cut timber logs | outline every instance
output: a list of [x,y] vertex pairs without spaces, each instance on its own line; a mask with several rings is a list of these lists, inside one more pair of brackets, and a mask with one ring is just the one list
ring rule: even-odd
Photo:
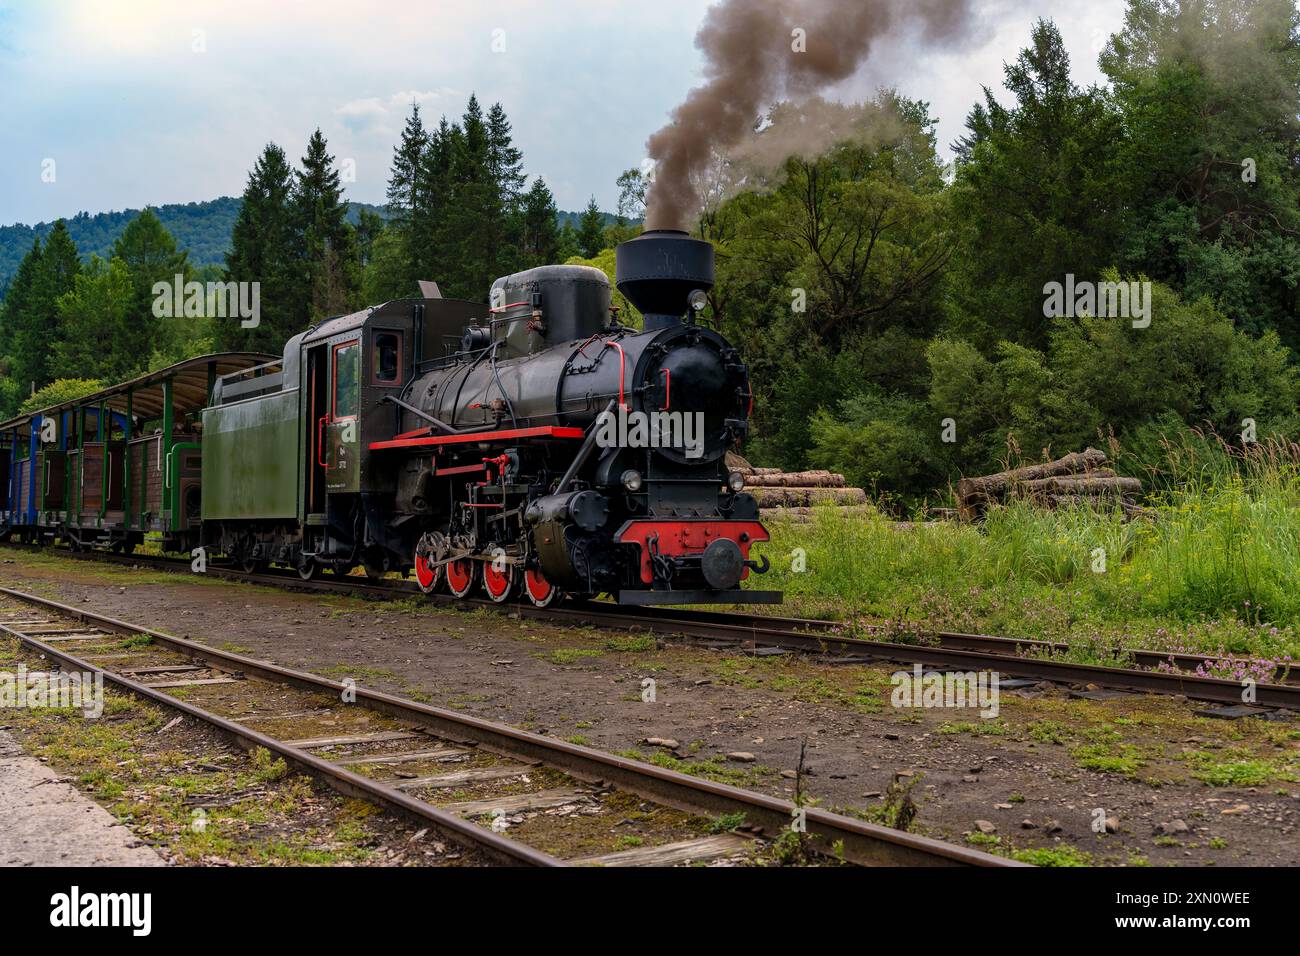
[[864,505],[867,501],[865,490],[857,488],[834,487],[830,488],[814,487],[754,487],[747,490],[755,497],[760,509],[785,508],[805,508],[820,504],[844,505]]
[[958,512],[963,521],[980,518],[989,505],[1004,502],[1013,497],[1023,496],[1048,507],[1055,507],[1066,503],[1105,500],[1122,502],[1127,514],[1139,509],[1131,498],[1141,493],[1141,482],[1137,479],[1117,476],[1113,470],[1105,467],[1107,455],[1098,449],[1088,448],[1082,452],[1072,453],[1054,461],[1032,465],[988,476],[962,479],[957,484]]
[[1141,483],[1138,479],[1117,477],[1090,477],[1056,477],[1041,479],[1024,483],[1023,488],[1032,495],[1044,493],[1071,495],[1116,495],[1121,496],[1141,493]]
[[764,469],[762,474],[757,468],[754,473],[746,476],[746,485],[751,488],[774,487],[799,488],[843,488],[847,485],[843,475],[822,470],[788,473]]
[[732,452],[727,452],[726,463],[729,470],[740,472],[745,477],[746,490],[754,496],[760,509],[767,511],[780,510],[787,514],[794,510],[829,505],[842,507],[861,508],[867,504],[867,496],[863,489],[848,486],[844,475],[824,470],[811,470],[799,472],[785,472],[775,468],[754,467],[744,458]]

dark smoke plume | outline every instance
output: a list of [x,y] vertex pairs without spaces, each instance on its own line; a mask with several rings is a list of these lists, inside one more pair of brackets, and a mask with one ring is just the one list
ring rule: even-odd
[[646,228],[681,228],[700,206],[696,182],[719,157],[727,157],[755,128],[765,110],[780,100],[808,101],[827,88],[854,75],[869,56],[874,43],[895,29],[913,22],[920,25],[925,42],[946,43],[966,36],[970,0],[724,0],[709,9],[695,40],[704,55],[705,85],[695,88],[674,112],[671,123],[649,138],[648,153],[655,162],[654,177],[647,198]]

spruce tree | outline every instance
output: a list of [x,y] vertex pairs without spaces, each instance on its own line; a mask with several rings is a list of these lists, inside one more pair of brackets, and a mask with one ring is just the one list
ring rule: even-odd
[[31,248],[20,262],[0,307],[0,419],[11,417],[30,392],[31,382],[24,384],[18,376],[17,361],[14,355],[18,325],[31,308],[40,266],[42,248],[39,236],[34,239]]
[[255,164],[242,197],[240,210],[232,231],[231,248],[226,257],[226,281],[260,283],[260,324],[255,328],[244,329],[240,321],[224,320],[217,325],[217,340],[224,349],[281,352],[285,341],[303,328],[298,318],[298,305],[305,296],[295,268],[294,236],[289,204],[293,180],[293,172],[282,149],[273,143],[266,146]]
[[[179,274],[184,282],[189,272],[188,253],[177,248],[176,241],[152,209],[146,207],[126,228],[111,247],[110,259],[121,261],[131,277],[131,292],[125,322],[113,347],[136,359],[146,360],[153,349],[163,345],[163,338],[173,345],[198,338],[206,331],[206,326],[178,317],[163,320],[153,314],[154,295],[153,286],[158,282],[173,283]],[[102,279],[105,289],[109,279]],[[173,347],[160,351],[176,351]],[[104,263],[104,273],[110,271]],[[77,377],[105,377],[85,375]]]
[[346,312],[352,303],[353,295],[359,283],[356,266],[353,230],[347,219],[347,203],[343,201],[339,174],[321,131],[317,129],[310,139],[307,152],[302,159],[302,169],[296,172],[291,204],[298,256],[298,273],[303,282],[303,294],[295,313],[301,325]]
[[537,176],[528,192],[523,196],[521,213],[522,229],[520,254],[522,266],[527,267],[557,262],[561,237],[553,195],[542,178]]
[[0,309],[0,355],[11,356],[17,328],[21,316],[30,311],[41,260],[42,247],[39,235],[33,239],[33,245],[21,261],[10,284]]
[[487,114],[487,168],[494,190],[486,196],[488,206],[483,210],[489,283],[499,275],[516,271],[522,264],[523,228],[521,202],[521,194],[527,179],[522,170],[522,154],[512,143],[511,126],[499,101],[493,105]]
[[424,128],[418,104],[413,104],[399,143],[395,148],[387,191],[387,210],[389,214],[389,227],[395,231],[413,282],[419,275],[423,266],[421,246],[415,238],[417,219],[428,214],[427,203],[422,202],[424,186],[423,165],[430,147],[430,135]]
[[592,196],[580,219],[576,237],[582,256],[589,259],[593,258],[601,252],[605,246],[604,237],[605,218],[598,205],[596,199]]
[[52,229],[39,255],[39,266],[34,270],[30,296],[26,308],[12,316],[12,344],[13,373],[25,397],[33,384],[39,389],[51,380],[50,359],[53,348],[62,337],[62,328],[57,306],[59,298],[72,290],[80,267],[79,253],[64,221],[59,219]]
[[402,256],[407,264],[402,295],[416,295],[416,280],[429,279],[439,282],[445,294],[451,295],[449,288],[455,266],[454,254],[449,249],[455,238],[451,222],[452,172],[452,156],[459,149],[463,137],[459,127],[449,123],[444,115],[434,130],[428,134],[428,142],[419,164],[417,184],[417,204],[414,210],[409,241],[411,249]]

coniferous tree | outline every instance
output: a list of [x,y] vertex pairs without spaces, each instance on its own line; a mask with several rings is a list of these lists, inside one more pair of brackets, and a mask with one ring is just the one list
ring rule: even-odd
[[347,203],[343,201],[340,177],[321,131],[317,129],[311,137],[301,170],[295,172],[295,183],[290,203],[298,256],[298,272],[303,283],[303,294],[295,310],[301,326],[347,311],[358,283],[356,272],[353,228],[347,221]]
[[594,195],[585,208],[579,222],[576,239],[582,256],[586,258],[593,258],[600,253],[604,246],[604,215],[600,210]]
[[260,324],[255,328],[244,329],[241,322],[226,320],[218,323],[217,338],[222,348],[280,352],[286,340],[301,329],[298,306],[304,295],[295,267],[295,242],[289,203],[293,184],[293,172],[282,149],[273,143],[266,146],[251,172],[232,233],[231,248],[226,257],[226,281],[260,283]]
[[72,290],[80,267],[79,253],[64,221],[60,219],[51,231],[39,256],[39,265],[34,269],[31,290],[25,308],[11,314],[11,356],[13,360],[13,374],[25,396],[33,384],[39,389],[51,380],[50,361],[52,346],[62,338],[62,329],[57,304],[60,297]]
[[403,250],[407,267],[413,277],[418,277],[423,265],[421,248],[415,237],[417,219],[421,219],[428,214],[427,203],[423,201],[423,190],[425,186],[423,166],[430,147],[430,136],[424,127],[418,104],[413,104],[399,143],[395,148],[387,191],[387,210],[389,214],[389,228],[393,228]]
[[488,284],[499,275],[515,271],[521,266],[522,244],[521,193],[527,178],[523,173],[521,152],[513,145],[510,124],[500,103],[495,103],[489,110],[486,123],[487,137],[487,172],[494,189],[486,194],[487,205],[484,210],[489,270]]
[[31,248],[20,262],[0,308],[0,419],[11,417],[30,391],[31,381],[24,385],[18,375],[17,361],[14,355],[18,327],[22,319],[31,310],[39,271],[42,249],[39,237],[33,240]]
[[21,316],[30,310],[40,266],[42,247],[39,236],[33,240],[31,247],[20,263],[6,293],[0,312],[0,355],[11,355],[17,327]]
[[450,283],[455,296],[482,300],[494,275],[496,237],[490,223],[497,200],[497,187],[491,176],[488,157],[488,131],[478,99],[472,93],[460,125],[464,136],[453,138],[451,179],[454,196],[448,206],[446,220],[451,228],[445,244],[454,268]]
[[528,267],[550,263],[557,261],[560,243],[560,231],[558,226],[557,211],[552,193],[542,178],[537,176],[528,192],[523,195],[521,213],[522,230],[520,250],[521,266]]
[[[130,223],[111,248],[110,260],[120,261],[131,278],[131,294],[126,317],[113,348],[141,361],[140,370],[144,371],[143,362],[156,347],[165,352],[184,351],[181,343],[200,338],[206,330],[206,323],[182,318],[163,319],[152,314],[155,297],[153,287],[158,282],[173,283],[179,274],[184,282],[189,274],[188,253],[177,248],[176,241],[152,209],[146,208]],[[105,278],[101,288],[117,291]],[[103,373],[70,377],[106,377]],[[105,263],[105,272],[112,272]],[[162,347],[165,339],[169,347]]]
[[405,258],[408,264],[401,295],[415,295],[417,279],[431,279],[440,283],[447,295],[456,267],[455,258],[450,249],[455,239],[451,213],[452,193],[452,156],[460,147],[462,131],[443,116],[437,126],[428,136],[428,142],[419,164],[417,192],[418,203],[414,211],[409,240],[414,248]]
[[375,242],[387,227],[382,216],[362,207],[358,212],[358,223],[354,228],[358,264],[362,269],[371,261]]

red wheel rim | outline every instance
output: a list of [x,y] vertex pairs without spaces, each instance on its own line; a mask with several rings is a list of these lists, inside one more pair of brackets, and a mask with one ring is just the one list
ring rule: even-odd
[[471,562],[462,559],[451,563],[445,566],[446,577],[449,588],[455,596],[462,596],[468,592],[472,582],[472,569]]
[[507,565],[504,570],[498,571],[493,563],[485,563],[483,573],[485,589],[491,598],[499,600],[505,597],[510,587],[511,581],[510,567]]
[[550,598],[554,591],[554,586],[538,571],[530,569],[525,572],[525,586],[529,597],[535,604],[543,604]]
[[417,582],[423,591],[429,592],[436,586],[439,575],[439,568],[430,565],[427,556],[420,554],[416,554],[414,566]]

